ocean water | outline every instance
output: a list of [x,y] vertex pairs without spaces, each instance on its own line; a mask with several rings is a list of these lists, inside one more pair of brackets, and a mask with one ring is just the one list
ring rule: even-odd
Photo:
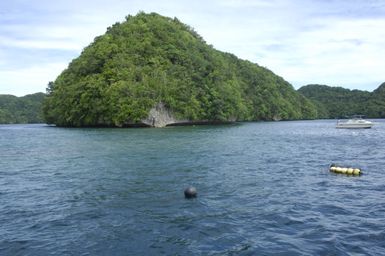
[[[335,129],[335,122],[331,120],[309,121],[241,123],[232,125],[176,127],[157,129],[86,129],[60,128],[43,125],[0,125],[0,255],[385,255],[385,120],[377,120],[373,129],[357,130]],[[356,177],[330,173],[327,167],[332,163],[362,168],[364,175]],[[189,185],[197,187],[198,198],[190,200],[184,198],[183,191]]]

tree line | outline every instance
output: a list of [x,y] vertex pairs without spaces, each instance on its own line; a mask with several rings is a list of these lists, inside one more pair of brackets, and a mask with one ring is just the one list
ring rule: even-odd
[[[357,90],[351,90],[339,87],[333,87],[325,85],[309,85],[301,87],[298,91],[305,97],[311,100],[317,109],[317,114],[316,118],[344,118],[352,115],[359,114],[365,115],[369,118],[385,118],[385,82],[372,92]],[[19,97],[8,95],[0,95],[0,124],[31,123],[44,123],[42,108],[46,94],[42,93],[37,93]],[[51,83],[48,87],[53,86]]]
[[364,115],[369,118],[385,118],[385,83],[382,83],[377,89],[372,92],[357,90],[351,90],[340,87],[332,87],[324,85],[319,85],[315,84],[302,87],[297,91],[314,102],[318,110],[318,118],[342,118],[354,115]]
[[21,97],[17,97],[12,95],[0,95],[0,124],[30,123],[44,123],[44,120],[42,110],[42,106],[44,99],[46,95],[43,93],[36,93]]

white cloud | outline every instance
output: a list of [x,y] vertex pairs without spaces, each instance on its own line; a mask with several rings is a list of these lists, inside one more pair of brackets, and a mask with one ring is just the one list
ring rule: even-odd
[[322,29],[302,32],[297,34],[295,39],[290,39],[283,42],[286,45],[291,45],[290,52],[286,49],[272,53],[261,60],[268,66],[274,67],[274,71],[280,74],[298,87],[310,83],[320,83],[355,88],[360,84],[365,86],[370,82],[377,83],[367,90],[375,89],[385,79],[383,71],[385,68],[385,52],[383,46],[385,43],[385,33],[382,31],[385,26],[385,20],[362,19],[358,20],[346,19],[343,20],[333,19],[322,21]]
[[2,37],[0,36],[1,45],[6,45],[4,46],[10,45],[13,47],[17,48],[34,49],[43,49],[48,50],[52,49],[63,50],[79,50],[81,49],[79,45],[75,42],[67,42],[62,40],[56,39],[58,40],[48,39],[43,40],[35,39],[21,39],[23,40],[18,39],[8,38]]
[[[385,80],[385,51],[383,47],[385,43],[385,6],[382,1],[331,1],[311,0],[307,1],[291,0],[250,0],[176,1],[166,1],[112,0],[108,2],[100,0],[88,1],[54,1],[42,0],[34,2],[5,0],[0,3],[1,14],[0,19],[0,87],[1,93],[13,92],[18,95],[44,90],[48,81],[53,80],[66,67],[65,63],[78,56],[83,48],[92,42],[93,38],[104,33],[107,27],[118,21],[122,21],[127,14],[134,15],[139,11],[155,12],[172,17],[176,17],[194,28],[210,44],[220,50],[233,53],[239,57],[255,62],[270,69],[290,82],[296,87],[311,83],[317,83],[372,90]],[[34,54],[27,58],[22,56],[28,56],[32,50]]]
[[31,67],[26,68],[7,70],[0,70],[1,83],[5,86],[0,86],[0,94],[10,94],[18,96],[22,96],[26,94],[38,92],[45,92],[45,89],[49,81],[52,81],[67,67],[68,63],[50,63],[52,64],[29,66]]

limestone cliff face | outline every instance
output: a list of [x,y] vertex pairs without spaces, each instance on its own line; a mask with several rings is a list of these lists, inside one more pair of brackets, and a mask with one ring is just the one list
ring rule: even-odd
[[164,104],[165,103],[160,102],[154,107],[150,110],[148,115],[146,119],[141,120],[143,124],[153,127],[164,127],[168,125],[183,122],[187,122],[187,120],[177,120],[169,109],[168,110]]
[[168,126],[183,125],[191,125],[214,124],[224,124],[236,122],[236,118],[231,118],[226,121],[212,120],[202,120],[194,121],[186,119],[182,120],[175,117],[171,110],[166,107],[164,103],[160,102],[150,110],[147,118],[141,120],[142,125],[151,127],[155,127],[159,128]]

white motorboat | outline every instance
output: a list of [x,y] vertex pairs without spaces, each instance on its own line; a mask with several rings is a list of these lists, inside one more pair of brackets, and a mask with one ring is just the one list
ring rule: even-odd
[[353,129],[367,129],[372,127],[373,126],[373,122],[369,121],[363,119],[362,116],[354,116],[354,117],[346,121],[342,121],[338,120],[336,126],[336,128]]

